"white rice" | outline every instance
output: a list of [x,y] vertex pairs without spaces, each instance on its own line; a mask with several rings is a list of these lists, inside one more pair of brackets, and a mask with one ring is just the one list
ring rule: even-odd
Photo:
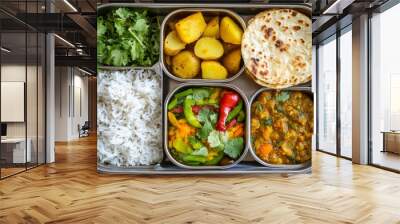
[[98,139],[97,150],[98,162],[118,166],[129,166],[150,165],[158,162],[163,158],[161,124],[162,120],[161,95],[161,81],[160,76],[153,71],[149,70],[133,70],[131,71],[111,71],[113,72],[100,71],[98,75],[98,97],[97,101],[98,131]]

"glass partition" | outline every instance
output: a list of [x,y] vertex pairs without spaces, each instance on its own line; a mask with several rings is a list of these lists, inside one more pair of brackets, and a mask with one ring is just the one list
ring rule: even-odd
[[400,20],[400,4],[399,4],[381,13],[373,15],[371,22],[372,46],[371,50],[372,68],[370,83],[371,89],[370,105],[371,103],[370,120],[371,120],[370,131],[372,145],[371,154],[371,160],[372,164],[395,170],[400,171],[400,101],[398,96],[400,95],[400,73],[399,58],[400,46],[398,41],[400,38],[400,33],[393,27],[397,27]]
[[318,141],[318,150],[336,154],[336,134],[337,130],[336,115],[336,55],[336,36],[333,36],[319,45],[318,50],[318,93],[318,125],[317,129]]
[[21,32],[2,32],[1,37],[1,46],[3,50],[1,50],[1,108],[0,106],[1,114],[2,133],[1,146],[1,154],[2,168],[1,173],[2,177],[6,177],[22,171],[26,170],[26,162],[31,162],[31,152],[26,140],[27,129],[26,122],[26,81],[27,70],[26,61],[27,57],[26,44],[26,31]]
[[340,103],[340,154],[345,157],[352,158],[352,32],[351,25],[342,31],[340,38]]
[[45,65],[46,56],[45,47],[46,42],[44,34],[34,28],[27,25],[16,18],[27,15],[23,13],[38,13],[43,11],[44,1],[0,1],[0,7],[10,12],[9,10],[16,10],[11,13],[0,12],[0,78],[1,86],[0,109],[1,113],[0,117],[1,125],[0,164],[0,177],[1,179],[37,166],[37,165],[45,163]]

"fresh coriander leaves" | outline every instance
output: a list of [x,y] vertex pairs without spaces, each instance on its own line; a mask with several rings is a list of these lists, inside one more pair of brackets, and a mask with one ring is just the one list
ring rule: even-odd
[[151,66],[158,60],[159,54],[159,22],[156,17],[149,16],[146,10],[125,8],[124,7],[112,10],[106,14],[97,18],[97,53],[98,63],[107,65],[118,66],[138,65],[139,66]]
[[290,97],[290,94],[288,92],[284,91],[281,92],[276,95],[276,100],[279,102],[283,102],[287,101]]
[[231,139],[229,140],[225,143],[224,152],[226,154],[233,159],[237,159],[241,153],[244,147],[244,141],[242,137],[238,137],[238,138]]

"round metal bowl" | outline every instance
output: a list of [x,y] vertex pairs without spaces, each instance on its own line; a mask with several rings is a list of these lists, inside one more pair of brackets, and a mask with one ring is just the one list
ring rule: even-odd
[[[298,169],[310,166],[312,161],[308,161],[304,163],[298,164],[272,164],[265,161],[258,157],[258,156],[255,151],[251,142],[248,143],[250,153],[257,162],[264,166],[273,168],[292,169]],[[246,124],[248,125],[247,129],[250,130],[246,133],[248,134],[247,139],[251,140],[251,107],[255,100],[259,94],[265,91],[280,91],[275,89],[267,88],[261,88],[253,94],[250,100],[249,105],[249,122]],[[311,89],[311,87],[290,87],[292,88],[284,89],[284,91],[299,91],[309,93],[312,97],[313,100],[313,93]]]
[[[242,161],[246,157],[249,145],[248,136],[248,132],[250,131],[248,127],[250,127],[248,123],[249,121],[249,103],[244,93],[238,88],[232,85],[227,84],[223,83],[203,83],[205,84],[197,83],[192,83],[190,84],[182,84],[169,93],[165,100],[164,107],[165,108],[164,115],[164,150],[166,155],[169,160],[177,166],[182,168],[189,169],[227,169],[232,167],[236,165]],[[244,137],[245,139],[244,143],[245,145],[242,153],[240,157],[233,163],[228,165],[222,166],[192,166],[183,164],[176,160],[171,154],[168,147],[168,118],[167,116],[168,110],[166,109],[169,102],[176,92],[183,89],[189,88],[190,87],[219,87],[223,88],[230,89],[236,92],[241,96],[244,103],[245,112],[246,116],[245,123],[245,133]]]
[[189,8],[185,9],[179,9],[172,12],[165,17],[161,26],[160,49],[160,60],[163,70],[168,77],[174,80],[181,82],[189,82],[194,83],[192,82],[213,83],[222,83],[231,82],[242,74],[245,68],[244,64],[242,59],[242,65],[240,69],[237,73],[226,79],[217,80],[196,78],[194,79],[183,79],[178,77],[171,73],[165,61],[164,48],[164,40],[169,31],[168,23],[171,21],[175,21],[175,18],[181,18],[195,12],[202,12],[206,16],[228,16],[237,22],[241,26],[244,31],[246,27],[246,24],[242,17],[236,13],[230,10],[224,9],[199,8],[198,8]]

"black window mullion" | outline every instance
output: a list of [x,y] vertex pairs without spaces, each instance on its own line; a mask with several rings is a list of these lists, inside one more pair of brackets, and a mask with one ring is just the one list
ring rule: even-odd
[[[27,137],[27,123],[28,125],[27,118],[27,76],[28,68],[27,70],[28,62],[28,27],[26,23],[25,24],[25,85],[24,92],[25,90],[24,97],[25,95],[24,104],[24,111],[25,131],[25,169],[26,171],[28,167],[27,164],[27,157],[28,159],[27,150],[28,146]],[[27,0],[25,2],[25,21],[27,21]]]
[[315,109],[315,121],[316,129],[315,127],[316,132],[315,136],[316,140],[316,150],[319,150],[319,77],[319,46],[317,43],[316,48],[315,54],[316,56],[316,60],[315,58],[316,66],[315,70],[316,74],[315,76],[316,82],[314,83],[316,83],[315,104],[316,104]]
[[[40,165],[39,164],[39,68],[39,33],[40,32],[36,31],[36,76],[36,166]],[[39,14],[39,0],[37,0],[36,3],[36,13]]]
[[[0,124],[2,124],[1,119],[1,89],[2,73],[1,74],[2,62],[2,53],[0,49]],[[0,144],[0,179],[2,179],[2,161],[1,163],[2,159],[1,152],[2,152],[2,148],[1,145],[3,144]],[[2,28],[2,24],[0,21],[0,48],[2,45],[2,31],[1,33]]]
[[340,85],[341,79],[341,71],[340,44],[340,39],[341,33],[339,29],[340,28],[337,28],[336,37],[336,152],[337,156],[341,157],[341,112],[340,108],[341,98],[341,91]]

